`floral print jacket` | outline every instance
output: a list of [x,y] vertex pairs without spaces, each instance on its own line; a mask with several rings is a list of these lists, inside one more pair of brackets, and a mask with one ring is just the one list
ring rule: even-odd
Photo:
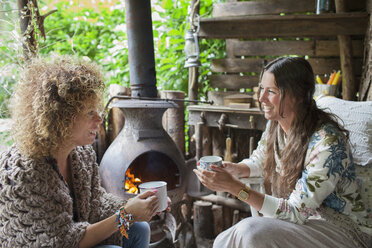
[[[358,229],[370,234],[372,233],[372,224],[371,217],[367,215],[367,212],[359,191],[355,173],[355,166],[350,151],[349,145],[345,140],[340,130],[330,124],[323,124],[312,136],[307,151],[304,168],[302,175],[297,182],[294,190],[287,199],[278,198],[266,194],[264,203],[260,211],[264,216],[276,218],[295,223],[301,224],[305,224],[308,219],[315,218],[319,218],[335,222],[335,224],[344,226],[350,229],[350,224]],[[252,177],[257,176],[261,176],[261,166],[265,156],[266,146],[266,140],[269,134],[268,128],[270,124],[268,123],[266,130],[263,134],[258,146],[250,158],[242,161],[250,167]],[[278,141],[279,150],[285,146],[285,137],[281,137]],[[276,156],[277,172],[279,173],[282,166],[279,159]]]

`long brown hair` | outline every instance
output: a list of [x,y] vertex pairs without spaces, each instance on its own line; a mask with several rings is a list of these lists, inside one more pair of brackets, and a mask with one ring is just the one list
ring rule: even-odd
[[[267,151],[266,158],[263,165],[263,172],[265,181],[265,185],[272,187],[276,196],[281,197],[288,197],[293,190],[298,179],[299,179],[304,168],[304,162],[310,139],[313,134],[320,125],[324,123],[330,123],[338,127],[348,138],[348,132],[336,122],[336,116],[325,112],[318,108],[313,98],[315,87],[314,73],[311,66],[307,60],[299,57],[280,57],[266,65],[261,74],[261,79],[263,74],[266,71],[273,73],[276,85],[280,92],[280,99],[279,114],[283,117],[283,100],[286,95],[296,101],[294,106],[295,116],[292,122],[285,146],[278,155],[282,166],[282,170],[280,175],[276,170],[275,154],[274,147],[279,138],[278,136],[282,131],[277,121],[271,121],[269,129],[270,134],[267,141]],[[271,192],[271,187],[267,187],[266,191]]]

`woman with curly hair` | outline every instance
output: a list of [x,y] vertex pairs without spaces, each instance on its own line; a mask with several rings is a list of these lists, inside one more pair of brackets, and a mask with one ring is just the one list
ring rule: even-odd
[[37,58],[30,62],[24,70],[15,91],[11,104],[14,145],[0,156],[0,243],[5,247],[91,247],[105,243],[119,245],[126,247],[149,247],[150,230],[147,223],[156,213],[158,200],[153,191],[141,194],[127,202],[106,192],[100,185],[95,152],[91,147],[102,119],[99,113],[102,106],[104,83],[100,68],[94,64],[75,57],[54,55],[50,60]]
[[[307,60],[296,57],[281,57],[266,65],[261,76],[260,85],[260,107],[268,123],[257,148],[249,158],[237,163],[225,162],[222,167],[211,166],[213,170],[209,171],[199,168],[194,171],[202,183],[212,190],[228,192],[257,209],[264,217],[250,217],[245,219],[218,235],[214,243],[215,248],[270,247],[369,247],[371,241],[367,234],[371,234],[372,228],[371,218],[367,216],[366,208],[361,198],[355,176],[355,167],[352,161],[348,139],[348,132],[338,124],[336,117],[318,108],[313,98],[315,83],[313,71]],[[254,191],[237,179],[239,177],[254,177],[263,175],[267,194]]]

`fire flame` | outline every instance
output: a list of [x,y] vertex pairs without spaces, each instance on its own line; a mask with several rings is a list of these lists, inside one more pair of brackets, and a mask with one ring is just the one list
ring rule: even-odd
[[141,183],[141,179],[140,178],[136,178],[132,172],[131,174],[130,168],[128,168],[125,175],[125,191],[129,193],[136,194],[138,194],[138,190],[137,185]]

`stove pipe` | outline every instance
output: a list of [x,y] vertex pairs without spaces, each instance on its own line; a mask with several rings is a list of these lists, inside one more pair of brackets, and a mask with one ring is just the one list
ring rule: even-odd
[[[102,181],[102,185],[107,191],[124,198],[128,198],[134,196],[124,190],[124,184],[126,180],[126,173],[128,169],[143,182],[154,181],[167,181],[168,195],[174,203],[181,202],[185,189],[188,176],[183,154],[162,126],[162,116],[166,109],[176,107],[175,103],[166,101],[133,99],[131,100],[117,100],[110,106],[119,108],[124,112],[125,120],[125,126],[105,152],[100,164],[100,173]],[[146,97],[157,98],[155,65],[150,0],[126,0],[126,17],[128,38],[130,77],[132,96],[137,97]]]
[[130,75],[131,95],[137,97],[157,97],[156,77],[153,36],[151,12],[151,4],[150,0],[125,0],[126,16],[126,21],[128,41],[129,63]]

